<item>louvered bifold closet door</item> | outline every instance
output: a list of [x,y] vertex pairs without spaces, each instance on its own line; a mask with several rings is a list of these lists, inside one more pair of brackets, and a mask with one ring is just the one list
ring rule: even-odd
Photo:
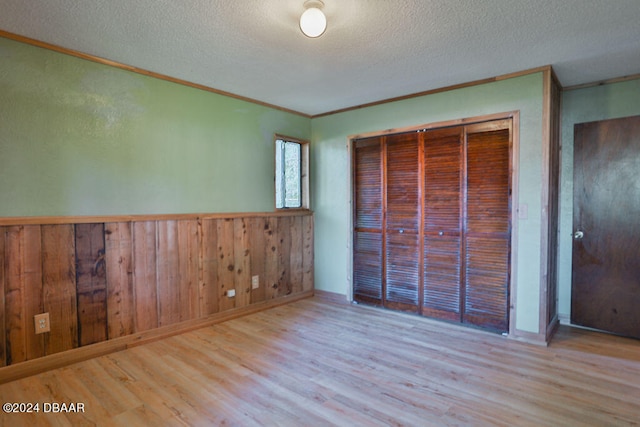
[[463,322],[499,331],[507,331],[508,325],[510,229],[510,148],[511,142],[510,119],[466,126],[467,162],[466,228],[463,250],[465,260],[464,283],[464,303]]
[[419,188],[419,140],[417,132],[386,136],[385,154],[386,176],[385,266],[385,306],[401,310],[418,311],[419,302],[420,237],[419,222],[420,205]]
[[382,177],[382,157],[381,138],[362,139],[355,142],[353,159],[354,181],[354,227],[353,294],[356,301],[378,304],[382,304],[382,268],[383,264],[382,215],[383,194]]
[[427,316],[461,322],[461,261],[462,193],[463,127],[430,130],[423,133],[424,143],[424,211],[423,215],[424,225],[424,286],[422,313]]

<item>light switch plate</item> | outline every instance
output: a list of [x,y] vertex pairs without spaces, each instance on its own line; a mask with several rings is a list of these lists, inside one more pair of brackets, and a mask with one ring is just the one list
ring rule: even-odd
[[528,205],[526,204],[520,204],[518,208],[518,218],[521,219],[528,219]]
[[253,276],[252,277],[252,289],[258,289],[259,287],[259,276],[257,275]]

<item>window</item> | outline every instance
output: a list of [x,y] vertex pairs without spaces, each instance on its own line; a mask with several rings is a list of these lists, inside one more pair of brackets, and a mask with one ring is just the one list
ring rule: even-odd
[[305,209],[309,208],[308,159],[308,142],[276,135],[275,140],[275,185],[276,209],[283,209],[292,208]]

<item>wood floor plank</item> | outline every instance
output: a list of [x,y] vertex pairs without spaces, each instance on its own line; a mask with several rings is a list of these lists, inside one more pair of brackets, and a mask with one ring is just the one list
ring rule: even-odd
[[334,302],[326,298],[316,297],[299,301],[20,380],[0,385],[0,400],[7,401],[84,401],[87,413],[81,414],[0,414],[0,425],[74,425],[139,426],[152,425],[187,426],[213,425],[268,426],[361,426],[435,426],[458,425],[491,426],[588,426],[595,425],[634,426],[640,419],[640,341],[561,326],[550,347],[531,345],[501,336],[404,313]]

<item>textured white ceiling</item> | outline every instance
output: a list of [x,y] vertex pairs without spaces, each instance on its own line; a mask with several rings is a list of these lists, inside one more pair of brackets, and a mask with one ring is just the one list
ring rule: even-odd
[[298,29],[298,19],[303,9],[303,0],[0,0],[0,29],[49,43],[312,115],[390,98],[547,65],[553,65],[563,87],[640,73],[640,0],[324,0],[328,24],[327,32],[319,39],[307,39]]

